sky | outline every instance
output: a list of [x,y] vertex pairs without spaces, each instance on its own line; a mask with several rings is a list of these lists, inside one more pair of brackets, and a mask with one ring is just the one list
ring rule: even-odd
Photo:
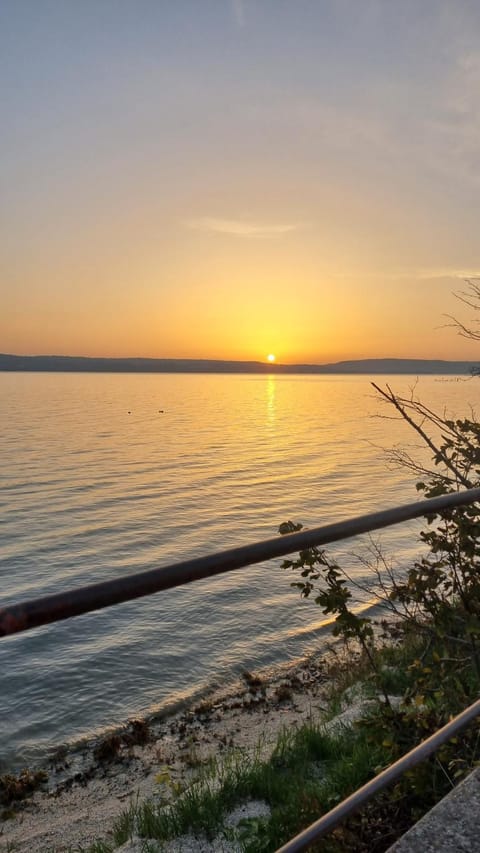
[[351,358],[394,357],[479,359],[479,344],[459,337],[444,315],[453,314],[468,322],[470,313],[456,298],[465,278],[480,274],[480,4],[473,0],[104,0],[2,0],[0,12],[0,351],[9,353],[248,359],[319,363]]

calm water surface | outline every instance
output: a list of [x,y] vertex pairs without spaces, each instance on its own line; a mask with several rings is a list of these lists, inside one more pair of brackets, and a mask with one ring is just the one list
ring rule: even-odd
[[[289,518],[314,526],[416,499],[412,474],[388,470],[382,448],[413,440],[403,423],[376,417],[383,409],[373,395],[368,377],[283,377],[211,375],[4,374],[0,374],[2,426],[0,437],[0,587],[2,603],[27,599],[273,536],[281,522]],[[230,678],[243,667],[255,668],[292,659],[311,651],[318,638],[322,614],[309,602],[301,602],[277,560],[0,641],[0,763],[22,765],[61,743],[92,734],[133,715],[150,712]],[[476,384],[429,377],[420,379],[416,393],[431,406],[462,416],[476,397]],[[418,552],[415,523],[381,533],[382,546],[402,566]],[[364,546],[356,539],[335,551],[359,580],[365,572],[352,555]],[[405,392],[412,383],[412,377],[380,378]]]

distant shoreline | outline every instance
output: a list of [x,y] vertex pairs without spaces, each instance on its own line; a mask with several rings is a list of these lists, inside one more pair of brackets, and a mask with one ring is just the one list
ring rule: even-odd
[[480,362],[468,361],[453,361],[434,359],[410,359],[392,358],[351,360],[325,364],[293,364],[267,363],[256,361],[240,361],[192,359],[116,358],[104,358],[69,356],[31,356],[0,354],[0,372],[56,372],[129,373],[199,373],[293,375],[380,374],[443,375],[471,375],[474,370],[480,370]]

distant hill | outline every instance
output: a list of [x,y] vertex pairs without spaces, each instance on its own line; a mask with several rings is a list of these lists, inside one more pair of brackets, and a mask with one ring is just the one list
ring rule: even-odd
[[480,362],[418,359],[401,359],[395,358],[352,360],[320,365],[312,364],[287,365],[276,363],[272,364],[254,361],[240,361],[173,359],[129,358],[100,358],[60,356],[24,356],[5,354],[0,354],[0,371],[76,372],[137,373],[223,373],[282,374],[407,374],[468,375],[474,370],[480,370]]

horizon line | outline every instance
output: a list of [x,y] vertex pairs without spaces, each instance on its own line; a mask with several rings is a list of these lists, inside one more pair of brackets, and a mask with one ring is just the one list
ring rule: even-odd
[[273,375],[290,374],[377,374],[394,375],[449,374],[475,375],[476,371],[480,372],[480,360],[441,359],[390,357],[379,358],[347,359],[319,364],[305,362],[288,364],[277,362],[253,360],[138,357],[31,355],[20,355],[0,353],[0,372],[137,373],[173,373],[268,374]]
[[6,358],[21,359],[54,359],[112,361],[184,362],[196,362],[246,364],[258,364],[263,366],[278,367],[306,366],[321,367],[347,363],[356,363],[376,361],[405,361],[459,363],[480,363],[480,357],[476,359],[470,358],[450,358],[435,356],[372,356],[341,358],[337,360],[320,362],[309,361],[286,362],[262,360],[258,358],[236,358],[214,357],[168,356],[118,355],[114,356],[96,355],[74,355],[63,353],[24,354],[0,352],[0,359]]

